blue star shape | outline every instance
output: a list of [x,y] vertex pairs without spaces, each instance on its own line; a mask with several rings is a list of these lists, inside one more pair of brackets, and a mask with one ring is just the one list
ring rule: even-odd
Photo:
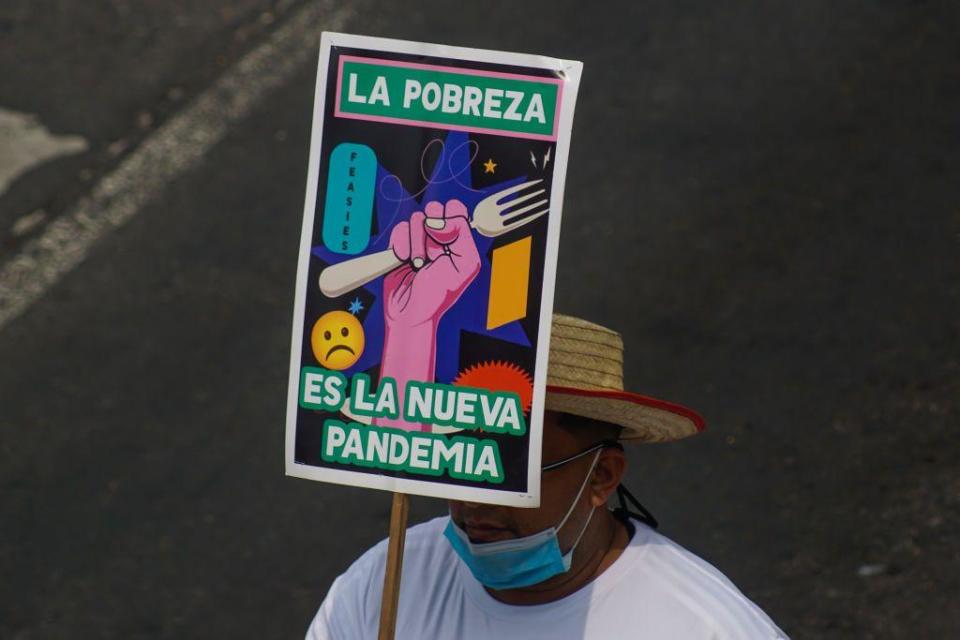
[[355,315],[364,309],[364,307],[359,297],[356,297],[350,304],[348,309],[351,314]]
[[[526,180],[526,176],[520,176],[483,189],[473,189],[469,167],[471,156],[469,138],[464,132],[451,131],[447,135],[442,152],[434,165],[428,184],[418,200],[402,187],[399,180],[378,163],[375,200],[375,211],[378,233],[369,243],[365,253],[374,253],[388,248],[390,232],[397,223],[406,220],[428,202],[458,199],[471,211],[484,197]],[[515,321],[491,330],[486,329],[486,315],[491,269],[489,256],[493,240],[474,232],[474,239],[481,258],[481,271],[456,303],[442,318],[438,328],[435,382],[450,383],[458,374],[461,331],[465,331],[529,347],[530,342],[520,323]],[[379,365],[382,355],[384,332],[381,276],[363,287],[374,296],[364,323],[366,348],[356,364],[341,373],[350,376]],[[334,253],[321,244],[312,249],[312,255],[328,266],[355,257]],[[387,177],[392,182],[390,198],[381,191]]]

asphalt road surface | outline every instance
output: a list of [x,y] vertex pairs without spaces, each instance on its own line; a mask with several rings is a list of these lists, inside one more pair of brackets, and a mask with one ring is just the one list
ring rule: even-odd
[[[673,537],[718,566],[795,638],[950,638],[960,626],[960,323],[960,82],[960,10],[955,2],[710,2],[338,3],[250,0],[37,2],[6,0],[0,8],[0,108],[17,115],[0,146],[12,179],[0,198],[0,271],[16,263],[50,275],[0,327],[0,638],[300,638],[332,579],[387,530],[389,494],[284,478],[282,443],[293,293],[318,42],[307,35],[327,29],[553,55],[585,62],[570,159],[557,288],[557,308],[618,328],[626,337],[629,387],[700,409],[710,430],[694,440],[631,451],[630,485]],[[96,211],[120,212],[73,255],[69,245],[37,245],[93,201]],[[177,139],[175,124],[209,114],[226,85],[237,100],[196,139]],[[35,140],[68,140],[45,157],[15,130],[26,114]],[[440,501],[414,500],[413,521],[444,512]],[[262,66],[242,67],[247,56],[263,54]],[[277,40],[283,29],[305,41]]]

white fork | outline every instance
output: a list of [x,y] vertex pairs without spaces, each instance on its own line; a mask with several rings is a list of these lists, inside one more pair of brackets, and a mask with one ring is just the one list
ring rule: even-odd
[[[470,226],[483,236],[496,237],[526,224],[549,212],[549,203],[546,197],[518,209],[517,206],[545,193],[545,189],[525,193],[521,192],[543,181],[538,179],[507,188],[483,199],[475,206]],[[319,277],[320,290],[328,297],[337,297],[363,285],[393,270],[403,263],[390,248],[382,251],[348,260],[326,267]],[[500,203],[513,194],[519,194],[514,199]],[[433,219],[427,219],[426,224],[430,225]]]

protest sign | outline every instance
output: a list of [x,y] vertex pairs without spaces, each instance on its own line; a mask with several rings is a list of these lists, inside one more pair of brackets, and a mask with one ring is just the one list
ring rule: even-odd
[[286,432],[286,471],[291,476],[406,493],[535,508],[539,502],[540,452],[547,357],[565,171],[581,63],[542,57],[328,33],[322,37],[295,300]]

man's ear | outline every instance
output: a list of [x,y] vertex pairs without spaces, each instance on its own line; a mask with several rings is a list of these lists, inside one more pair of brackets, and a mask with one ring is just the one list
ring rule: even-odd
[[590,485],[590,496],[591,504],[595,507],[603,507],[619,485],[625,472],[627,462],[623,451],[612,447],[603,449],[595,467]]

